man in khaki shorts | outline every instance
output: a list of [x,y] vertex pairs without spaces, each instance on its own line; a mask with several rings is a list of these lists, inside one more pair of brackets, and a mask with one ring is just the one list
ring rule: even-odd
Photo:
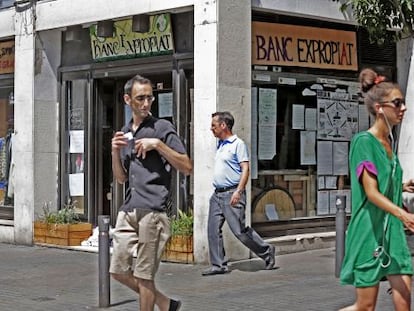
[[[165,212],[170,190],[171,171],[172,167],[188,176],[192,170],[192,165],[185,148],[172,124],[168,121],[153,117],[150,112],[151,106],[154,100],[151,81],[138,75],[132,78],[125,84],[124,93],[124,101],[132,109],[132,120],[119,131],[115,133],[112,139],[112,169],[115,177],[119,183],[127,183],[125,200],[119,211],[113,237],[113,251],[110,268],[112,277],[133,290],[140,295],[140,311],[153,311],[156,304],[160,311],[178,311],[182,302],[167,297],[156,289],[154,280],[165,245],[170,236],[169,219]],[[132,267],[132,255],[136,250],[137,254],[136,264]]]

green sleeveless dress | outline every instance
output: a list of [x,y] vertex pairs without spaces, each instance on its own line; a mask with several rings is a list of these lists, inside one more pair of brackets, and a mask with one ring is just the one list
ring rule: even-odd
[[[398,206],[402,207],[402,170],[396,154],[390,159],[381,143],[370,133],[365,131],[356,134],[352,140],[350,148],[350,162],[352,213],[346,236],[345,254],[340,275],[341,285],[353,285],[357,287],[367,287],[376,285],[388,275],[412,275],[413,271],[410,252],[407,243],[402,222],[397,218],[369,202],[359,178],[364,168],[376,176],[380,192],[384,194]],[[383,251],[376,248],[383,245]],[[386,227],[384,236],[384,226]]]

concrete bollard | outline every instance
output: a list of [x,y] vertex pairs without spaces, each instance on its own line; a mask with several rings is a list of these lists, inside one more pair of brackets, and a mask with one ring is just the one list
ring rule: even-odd
[[345,243],[346,221],[346,216],[345,212],[346,204],[346,195],[336,195],[336,216],[335,220],[336,234],[335,260],[335,277],[339,278],[343,259],[345,251]]
[[99,239],[99,296],[99,307],[109,307],[110,303],[110,283],[109,266],[110,254],[109,235],[110,217],[106,215],[98,215]]

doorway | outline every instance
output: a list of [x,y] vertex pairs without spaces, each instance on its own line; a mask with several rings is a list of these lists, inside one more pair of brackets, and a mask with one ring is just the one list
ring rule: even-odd
[[[59,194],[61,207],[68,199],[77,201],[77,211],[82,220],[97,224],[98,215],[110,215],[111,225],[115,225],[117,213],[124,199],[124,186],[113,180],[111,157],[111,139],[114,133],[122,128],[131,118],[131,113],[128,106],[123,103],[124,85],[131,76],[119,75],[119,71],[103,74],[99,71],[62,72],[62,109],[60,115],[61,119],[60,172],[60,184]],[[193,87],[193,70],[174,69],[160,72],[155,70],[141,73],[152,81],[155,99],[151,109],[153,116],[169,120],[177,129],[179,135],[187,147],[189,156],[191,156],[190,140],[191,112],[191,100],[190,91]],[[169,215],[175,214],[177,208],[186,210],[191,206],[190,185],[189,178],[177,173],[172,175],[172,200],[168,211]]]
[[[95,141],[94,146],[96,163],[94,168],[95,192],[95,199],[96,205],[94,218],[97,219],[98,215],[110,215],[111,225],[115,226],[116,218],[119,207],[121,206],[124,198],[124,186],[119,184],[114,180],[112,172],[111,151],[111,140],[114,133],[122,128],[132,117],[130,109],[124,102],[123,98],[124,92],[124,85],[130,77],[118,77],[116,78],[104,78],[95,80],[95,108],[96,114],[94,121],[96,124]],[[145,76],[153,82],[153,91],[155,98],[151,111],[154,117],[165,118],[174,124],[172,80],[171,73]]]

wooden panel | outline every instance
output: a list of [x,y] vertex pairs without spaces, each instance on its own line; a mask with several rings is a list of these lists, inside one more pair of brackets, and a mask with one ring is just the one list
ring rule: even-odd
[[59,245],[67,246],[71,246],[80,245],[82,241],[88,238],[92,233],[92,224],[88,223],[70,224],[47,224],[40,222],[35,221],[34,224],[34,243],[43,243]]
[[279,219],[289,219],[295,217],[295,203],[292,198],[287,191],[278,188],[274,188],[266,191],[257,198],[253,204],[253,222],[261,221],[259,220],[263,219],[267,219],[265,215],[265,208],[266,204],[273,204],[277,212]]
[[171,262],[184,263],[194,263],[193,246],[193,236],[184,236],[178,235],[176,236],[172,236],[168,242],[164,251],[162,255],[162,260]]

